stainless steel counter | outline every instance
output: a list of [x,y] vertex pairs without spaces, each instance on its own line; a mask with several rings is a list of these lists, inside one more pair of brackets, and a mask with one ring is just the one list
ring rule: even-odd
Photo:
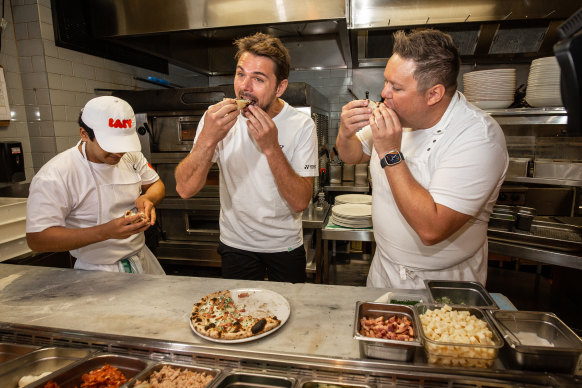
[[321,208],[312,203],[304,211],[302,217],[302,225],[304,230],[313,229],[315,234],[315,253],[314,257],[315,267],[315,283],[321,283],[322,281],[324,264],[322,258],[322,229],[328,218],[331,206],[326,201]]
[[[0,339],[52,346],[90,347],[111,352],[121,352],[157,360],[169,358],[174,361],[223,364],[233,368],[252,368],[260,372],[277,369],[279,373],[316,376],[320,379],[352,383],[373,382],[373,386],[424,386],[440,378],[440,387],[448,379],[462,381],[463,386],[513,386],[510,382],[523,381],[540,386],[559,386],[561,382],[580,382],[572,376],[560,376],[539,372],[525,372],[507,369],[499,358],[491,369],[451,368],[429,366],[422,351],[410,363],[362,358],[356,341],[352,337],[356,301],[373,301],[389,290],[360,287],[300,284],[168,276],[141,275],[0,264]],[[289,301],[291,312],[288,321],[276,332],[254,341],[232,344],[210,342],[193,333],[189,325],[189,316],[194,303],[209,292],[234,288],[258,288],[272,290],[284,296]]]

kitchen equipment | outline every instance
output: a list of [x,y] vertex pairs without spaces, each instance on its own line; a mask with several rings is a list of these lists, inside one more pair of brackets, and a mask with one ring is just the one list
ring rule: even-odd
[[26,180],[24,169],[24,159],[22,145],[20,142],[0,142],[0,182],[8,182],[12,183]]
[[354,182],[355,186],[364,186],[368,184],[368,165],[367,163],[365,164],[355,164]]
[[330,166],[330,184],[333,185],[341,185],[342,181],[342,165],[338,163],[331,163]]
[[528,207],[518,206],[516,208],[516,228],[522,230],[530,232],[532,223],[536,215],[536,209]]
[[208,386],[213,383],[214,379],[216,379],[221,372],[221,370],[216,368],[210,368],[192,365],[191,364],[169,363],[171,362],[160,362],[146,369],[140,373],[128,384],[128,388],[136,386],[136,381],[143,381],[147,382],[152,374],[159,371],[166,366],[176,369],[185,370],[198,373],[203,373],[209,376],[211,376],[214,378],[208,384]]
[[0,364],[13,359],[29,353],[39,348],[35,346],[25,345],[20,345],[8,343],[0,343]]
[[21,377],[28,375],[39,375],[45,372],[53,372],[72,364],[88,356],[95,352],[88,349],[79,349],[50,347],[36,350],[25,355],[0,365],[0,386],[5,387],[16,387]]
[[566,160],[536,159],[534,163],[534,177],[537,178],[561,179],[568,180],[575,180],[582,181],[582,162]]
[[510,364],[515,368],[522,369],[568,373],[574,373],[582,353],[582,340],[553,313],[534,311],[499,311],[490,311],[494,323],[507,344],[505,353]]
[[[416,350],[422,346],[418,332],[419,322],[414,309],[410,306],[394,304],[388,304],[358,301],[356,304],[356,310],[354,325],[354,333],[353,337],[359,342],[360,352],[363,356],[397,361],[410,361],[413,357]],[[388,320],[391,316],[402,317],[406,317],[412,324],[415,335],[413,341],[406,341],[367,337],[360,333],[361,325],[361,320],[363,317],[370,318],[377,318],[381,316]]]
[[123,373],[128,381],[133,378],[139,373],[149,366],[151,362],[138,358],[112,354],[103,353],[82,360],[63,368],[48,376],[32,384],[30,388],[41,388],[45,386],[48,381],[52,381],[62,387],[73,387],[79,386],[83,383],[82,376],[89,372],[103,367],[107,364],[116,368]]
[[438,341],[430,338],[422,323],[424,314],[429,310],[434,310],[442,308],[444,304],[431,304],[419,303],[415,307],[418,314],[418,318],[421,323],[419,331],[429,363],[444,366],[476,367],[481,368],[488,368],[492,366],[498,355],[499,349],[503,346],[504,342],[497,332],[494,326],[489,318],[482,309],[475,307],[455,305],[451,307],[452,311],[461,311],[466,312],[478,319],[485,322],[486,327],[492,332],[491,344],[481,343],[467,343],[455,341]]
[[[166,188],[166,197],[156,208],[161,234],[155,250],[156,256],[161,260],[208,267],[218,267],[222,264],[217,249],[220,237],[219,224],[220,205],[219,192],[219,169],[217,163],[211,167],[204,186],[193,198],[183,199],[177,194],[174,172],[179,162],[186,157],[192,148],[198,124],[208,107],[227,98],[235,98],[232,85],[210,87],[133,91],[115,91],[114,95],[127,101],[133,108],[136,113],[138,132],[142,134],[142,147],[144,155],[151,154],[150,161],[164,183]],[[308,84],[300,82],[290,83],[281,98],[291,105],[311,116],[317,127],[318,149],[324,148],[327,138],[327,127],[329,119],[329,104],[326,98]],[[322,189],[317,176],[314,183],[313,198]]]
[[245,387],[268,388],[292,388],[296,381],[294,378],[265,374],[244,373],[236,372],[232,372],[224,375],[216,384],[214,388],[230,388]]
[[344,163],[343,165],[342,172],[342,183],[345,182],[348,184],[352,184],[354,183],[355,175],[355,165],[353,164],[348,164]]
[[481,284],[477,282],[467,281],[424,280],[424,282],[429,294],[429,303],[441,303],[461,305],[474,306],[486,309],[498,309],[498,306],[489,294]]
[[517,230],[507,231],[496,229],[488,229],[488,239],[520,244],[562,251],[575,252],[582,250],[582,227],[574,225],[565,224],[560,222],[554,222],[538,219],[534,219],[529,232]]
[[532,158],[522,158],[510,157],[509,160],[508,168],[506,173],[506,177],[527,177],[529,169],[529,164],[532,160]]
[[28,246],[26,240],[26,210],[27,198],[0,198],[0,262],[19,256],[32,252]]

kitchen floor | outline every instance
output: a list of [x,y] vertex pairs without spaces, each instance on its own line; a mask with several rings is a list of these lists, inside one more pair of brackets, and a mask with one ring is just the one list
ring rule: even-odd
[[[582,271],[561,267],[546,265],[539,267],[534,262],[514,261],[490,261],[488,269],[488,278],[486,289],[490,292],[503,294],[515,305],[518,310],[528,310],[553,312],[580,336],[582,336],[582,303],[578,302],[582,294]],[[357,286],[365,286],[368,271],[370,263],[370,255],[354,252],[347,253],[346,245],[337,244],[335,259],[330,258],[330,284]],[[220,268],[201,268],[162,264],[168,275],[220,277]],[[313,276],[309,275],[308,282],[313,282]]]

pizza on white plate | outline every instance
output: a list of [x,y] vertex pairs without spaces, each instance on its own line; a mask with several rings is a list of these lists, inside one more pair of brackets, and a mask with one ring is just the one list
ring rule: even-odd
[[193,328],[199,333],[205,336],[216,339],[232,340],[252,337],[269,331],[279,326],[281,322],[276,316],[269,314],[265,314],[265,316],[253,316],[247,312],[244,303],[240,303],[250,294],[244,292],[237,295],[239,303],[236,306],[232,296],[230,290],[222,290],[207,295],[194,305],[190,318]]

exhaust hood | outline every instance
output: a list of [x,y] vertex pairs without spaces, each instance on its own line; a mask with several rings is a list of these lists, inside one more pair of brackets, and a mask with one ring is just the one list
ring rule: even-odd
[[180,66],[208,75],[232,74],[236,64],[233,59],[235,52],[233,40],[260,31],[279,37],[291,53],[291,69],[344,68],[351,64],[345,0],[250,1],[246,0],[174,0],[170,1],[148,0],[91,0],[89,10],[92,33],[95,38],[109,40],[163,59]]
[[51,0],[56,45],[163,72],[170,63],[210,76],[233,74],[235,66],[233,40],[260,31],[279,37],[291,53],[291,69],[296,70],[370,67],[384,67],[392,51],[392,35],[395,30],[427,27],[438,28],[451,34],[460,51],[464,63],[492,63],[529,62],[534,58],[553,55],[552,47],[558,40],[557,27],[577,10],[576,2],[569,0],[266,0],[259,1],[244,0]]

